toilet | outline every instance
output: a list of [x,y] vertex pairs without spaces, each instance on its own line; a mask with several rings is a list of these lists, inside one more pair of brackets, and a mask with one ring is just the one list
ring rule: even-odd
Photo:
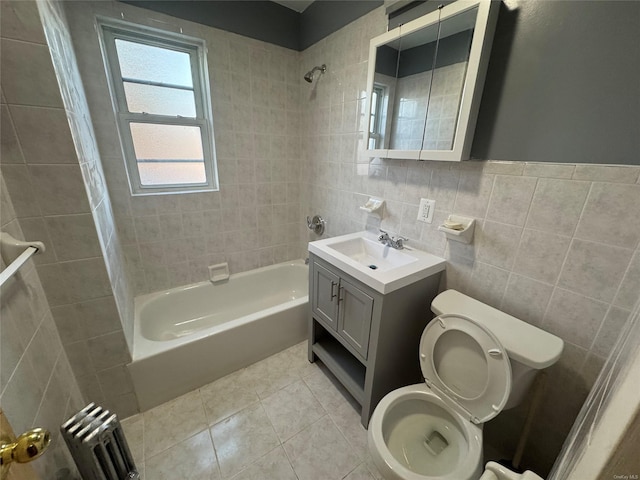
[[514,472],[495,462],[488,462],[485,467],[485,470],[479,480],[543,480],[540,476],[528,470],[521,474]]
[[522,401],[538,370],[546,368],[558,361],[563,349],[563,340],[551,334],[454,290],[448,290],[439,294],[432,302],[431,309],[437,316],[424,328],[419,347],[419,361],[425,382],[400,388],[389,393],[378,403],[370,420],[368,430],[368,444],[374,463],[387,480],[478,480],[483,474],[482,425],[505,409],[512,408]]

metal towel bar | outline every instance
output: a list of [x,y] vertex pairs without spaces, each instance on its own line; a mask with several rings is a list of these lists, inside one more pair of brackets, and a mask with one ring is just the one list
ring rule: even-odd
[[0,274],[0,287],[19,270],[18,269],[34,254],[40,253],[45,251],[45,247],[43,243],[37,241],[33,242],[21,241],[16,239],[8,233],[0,232],[0,254],[4,262],[8,265]]

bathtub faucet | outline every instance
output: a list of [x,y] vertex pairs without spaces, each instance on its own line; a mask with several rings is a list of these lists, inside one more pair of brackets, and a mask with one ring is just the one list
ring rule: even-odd
[[400,236],[396,237],[391,237],[385,230],[380,230],[380,234],[378,237],[378,241],[392,248],[397,249],[404,249],[404,242],[408,241],[408,239],[404,237]]

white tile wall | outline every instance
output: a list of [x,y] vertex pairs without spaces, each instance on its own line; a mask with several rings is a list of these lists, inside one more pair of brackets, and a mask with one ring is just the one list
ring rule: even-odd
[[[130,276],[138,294],[206,280],[208,265],[228,261],[232,272],[239,272],[302,256],[299,225],[304,221],[299,208],[299,85],[297,52],[115,2],[64,2],[87,94],[113,205],[116,224],[128,263]],[[89,27],[96,13],[203,38],[207,43],[220,188],[220,192],[142,197],[134,197],[129,193],[123,161],[119,147],[96,32]]]
[[[88,399],[106,404],[122,415],[134,414],[138,408],[129,382],[122,383],[129,391],[112,389],[106,372],[121,367],[130,360],[120,316],[131,330],[133,298],[129,288],[120,286],[126,282],[123,256],[118,251],[118,242],[114,232],[112,215],[88,116],[82,114],[86,106],[63,16],[56,3],[40,2],[45,25],[43,29],[36,2],[2,2],[2,38],[3,48],[2,67],[2,146],[1,169],[15,213],[26,237],[44,241],[48,251],[33,258],[60,337],[75,375],[87,375],[91,382],[79,377],[80,388]],[[79,357],[74,349],[76,342],[118,348],[108,359]],[[113,335],[118,336],[120,343],[110,341]],[[45,41],[45,28],[51,47]],[[85,388],[88,383],[97,388]]]
[[[460,164],[366,159],[358,154],[364,147],[363,123],[325,130],[319,111],[342,108],[343,116],[358,99],[357,118],[366,118],[361,109],[365,79],[367,39],[384,31],[383,9],[378,9],[302,52],[301,72],[313,64],[327,63],[328,70],[324,77],[302,92],[300,109],[303,113],[302,190],[311,193],[302,198],[302,211],[321,214],[327,221],[326,237],[369,228],[381,228],[410,238],[410,244],[448,259],[445,288],[454,288],[562,337],[568,345],[560,362],[549,370],[549,386],[525,454],[524,462],[543,474],[549,469],[624,320],[638,297],[640,279],[637,273],[640,234],[634,208],[640,202],[640,167],[511,162],[471,161]],[[522,407],[502,414],[486,427],[487,441],[507,453],[513,453],[526,410]],[[448,243],[436,228],[451,212],[474,217],[477,223],[473,245]],[[388,207],[382,221],[357,209],[371,195],[386,198]],[[436,199],[435,223],[427,224],[415,221],[420,198]],[[362,39],[359,54],[352,41],[354,36]],[[317,238],[307,233],[304,240]],[[361,72],[353,78],[348,72]]]
[[[0,405],[15,432],[20,433],[34,427],[47,428],[52,434],[51,451],[33,463],[34,469],[43,477],[77,479],[77,472],[59,433],[59,425],[72,413],[83,407],[84,400],[76,382],[56,328],[48,302],[33,261],[29,261],[0,290]],[[7,232],[19,239],[25,239],[15,212],[2,174],[0,172],[0,226],[3,232]],[[0,259],[0,269],[7,266]]]

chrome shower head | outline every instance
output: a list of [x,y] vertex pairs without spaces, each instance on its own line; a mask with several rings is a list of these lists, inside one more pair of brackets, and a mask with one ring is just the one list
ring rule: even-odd
[[326,72],[326,64],[322,64],[321,66],[316,66],[311,70],[304,75],[304,80],[308,82],[308,83],[312,83],[314,79],[314,75],[315,71],[319,70],[322,74]]

